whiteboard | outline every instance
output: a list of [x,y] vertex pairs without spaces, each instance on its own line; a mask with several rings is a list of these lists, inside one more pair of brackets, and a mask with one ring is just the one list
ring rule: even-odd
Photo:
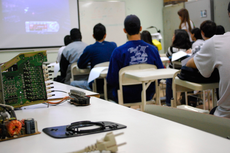
[[124,24],[124,20],[126,16],[125,9],[125,2],[79,2],[80,20],[80,28],[82,35],[82,41],[88,44],[92,44],[95,43],[95,39],[92,37],[93,33],[93,27],[98,23],[102,23],[106,28],[106,33],[107,35],[105,40],[108,41],[112,41],[116,42],[118,46],[124,44],[127,40],[126,34],[123,32]]

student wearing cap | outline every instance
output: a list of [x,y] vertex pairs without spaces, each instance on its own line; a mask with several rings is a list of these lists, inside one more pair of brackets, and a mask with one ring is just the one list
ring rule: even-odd
[[[119,87],[119,72],[121,68],[131,65],[144,63],[157,65],[155,66],[158,68],[164,68],[160,58],[158,50],[154,46],[147,43],[142,40],[141,41],[140,32],[142,29],[141,24],[139,18],[135,15],[130,15],[125,18],[124,25],[124,31],[127,35],[128,41],[124,44],[123,45],[116,48],[113,52],[111,57],[110,62],[107,78],[108,85],[113,88],[112,89],[112,96],[114,97],[108,97],[117,102],[117,91]],[[126,103],[135,102],[139,102],[141,101],[141,97],[142,85],[133,85],[131,86],[127,86],[123,88],[123,94],[124,102]],[[148,100],[152,99],[153,96],[155,92],[155,86],[153,82],[148,88],[146,92],[146,99]]]
[[[227,32],[223,35],[215,35],[211,38],[207,40],[200,51],[196,53],[196,55],[191,59],[187,62],[186,66],[194,68],[197,68],[204,77],[209,77],[216,67],[219,71],[220,78],[219,87],[219,94],[220,98],[217,103],[218,107],[216,107],[210,112],[217,116],[230,118],[230,68],[229,70],[230,65],[229,61],[230,57],[230,50],[229,52],[230,44],[230,32]],[[229,1],[228,10],[228,14],[230,18],[230,3]]]

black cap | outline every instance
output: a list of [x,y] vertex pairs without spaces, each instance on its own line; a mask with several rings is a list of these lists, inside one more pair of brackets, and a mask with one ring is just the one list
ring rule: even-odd
[[141,24],[139,18],[135,15],[129,15],[125,18],[124,25],[125,29],[129,35],[139,34],[137,33],[139,33]]
[[229,1],[228,7],[228,11],[230,14],[230,3]]

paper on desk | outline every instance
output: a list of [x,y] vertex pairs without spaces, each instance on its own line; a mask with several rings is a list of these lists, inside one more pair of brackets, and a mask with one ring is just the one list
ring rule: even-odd
[[97,68],[93,68],[90,72],[88,80],[88,84],[89,83],[99,77],[102,71],[108,69],[108,67],[95,67]]
[[177,52],[172,54],[172,62],[177,60],[185,56],[190,56],[190,55],[183,51],[179,51]]
[[169,58],[167,57],[160,57],[160,58],[162,62],[169,61]]

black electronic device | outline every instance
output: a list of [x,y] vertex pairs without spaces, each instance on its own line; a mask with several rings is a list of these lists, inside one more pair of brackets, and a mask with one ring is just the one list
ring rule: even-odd
[[70,103],[77,106],[86,106],[90,105],[90,97],[86,96],[84,92],[71,89],[69,94],[70,98]]
[[[50,136],[54,138],[66,138],[80,136],[92,134],[98,133],[111,131],[121,129],[128,127],[127,126],[120,124],[112,122],[104,121],[97,122],[85,121],[79,121],[81,122],[76,122],[72,123],[69,125],[60,126],[44,128],[43,131],[45,133]],[[91,127],[96,127],[94,128],[89,128]]]

